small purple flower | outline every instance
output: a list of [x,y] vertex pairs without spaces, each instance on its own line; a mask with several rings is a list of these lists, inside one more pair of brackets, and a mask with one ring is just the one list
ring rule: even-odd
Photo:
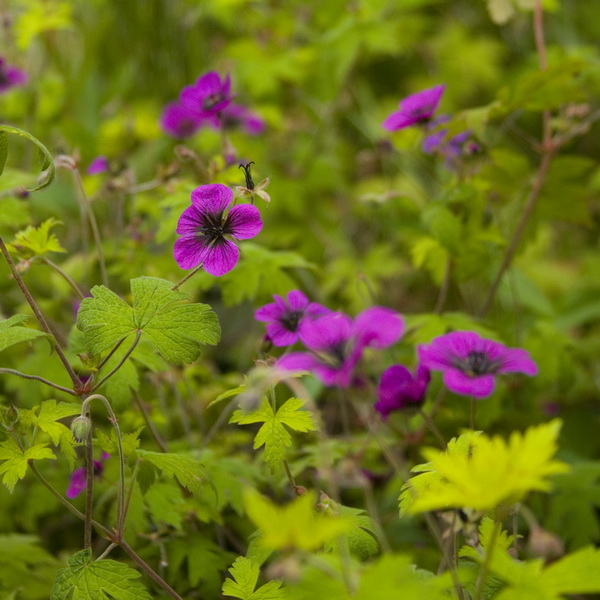
[[383,420],[386,420],[392,411],[413,408],[418,408],[422,405],[430,378],[429,369],[419,365],[414,376],[404,365],[394,365],[383,371],[378,388],[378,400],[373,407],[381,414]]
[[12,87],[26,84],[28,78],[25,72],[13,66],[8,65],[3,57],[0,57],[0,93],[3,93]]
[[107,158],[103,155],[99,155],[93,159],[88,167],[87,174],[92,175],[99,174],[105,172],[109,170],[109,163]]
[[310,302],[304,294],[296,289],[288,293],[286,301],[279,295],[273,295],[275,302],[264,306],[255,312],[255,319],[267,323],[267,335],[272,344],[278,347],[292,345],[299,339],[299,330],[307,318],[312,319],[322,316],[330,312],[327,308],[316,303]]
[[202,120],[207,120],[217,126],[219,125],[219,113],[225,109],[231,102],[233,98],[231,91],[231,77],[228,75],[222,80],[219,74],[214,70],[200,77],[194,85],[185,87],[180,94],[180,99],[181,103]]
[[449,390],[461,395],[466,395],[481,398],[489,396],[493,391],[495,383],[494,375],[509,372],[520,372],[533,377],[538,371],[536,363],[531,359],[527,351],[517,348],[508,348],[500,343],[480,337],[478,333],[467,331],[457,331],[434,338],[430,344],[418,346],[418,354],[421,364],[429,369],[442,371],[444,384]]
[[354,320],[342,313],[329,313],[315,320],[305,320],[299,332],[300,339],[310,352],[295,352],[285,355],[276,364],[286,370],[311,370],[327,386],[349,387],[354,381],[354,370],[360,359],[365,348],[370,347],[380,349],[390,346],[400,338],[404,331],[404,322],[401,316],[390,309],[382,307],[372,307],[360,313]]
[[265,130],[265,123],[259,116],[252,112],[244,106],[231,103],[221,112],[222,123],[225,128],[232,128],[241,127],[244,131],[250,135],[260,135]]
[[[87,486],[86,473],[86,467],[81,467],[72,472],[69,486],[65,494],[67,498],[72,499],[78,496]],[[104,461],[111,456],[104,451],[99,461],[94,461],[94,475],[98,480],[102,476],[104,469]]]
[[409,96],[399,102],[400,110],[393,113],[386,118],[382,125],[383,128],[389,131],[396,131],[413,125],[431,119],[437,109],[446,85],[439,85]]
[[249,204],[236,205],[225,213],[233,198],[232,190],[221,184],[202,185],[193,190],[191,196],[192,205],[185,210],[179,219],[176,232],[183,236],[175,242],[174,251],[175,260],[182,269],[191,269],[202,263],[205,271],[214,276],[221,276],[233,269],[238,260],[239,254],[238,248],[229,238],[239,240],[253,238],[262,230],[262,222],[258,208]]
[[203,121],[202,117],[185,105],[177,101],[167,105],[163,111],[160,122],[162,128],[164,132],[178,139],[184,139],[189,137],[196,133],[202,125]]

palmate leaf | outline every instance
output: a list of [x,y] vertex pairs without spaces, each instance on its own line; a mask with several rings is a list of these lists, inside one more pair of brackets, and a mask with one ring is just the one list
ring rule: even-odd
[[280,589],[282,584],[278,581],[271,581],[255,590],[260,570],[258,566],[246,557],[238,557],[233,564],[229,571],[233,579],[228,579],[223,583],[222,592],[225,596],[235,597],[241,600],[283,600],[288,597],[284,589]]
[[52,228],[63,223],[53,218],[49,218],[38,227],[30,226],[16,234],[14,241],[7,246],[16,252],[21,256],[25,258],[29,258],[37,256],[43,256],[50,252],[54,252],[65,253],[66,251],[61,245],[55,234],[51,233]]
[[15,315],[6,320],[0,321],[0,352],[8,347],[23,341],[30,341],[40,337],[51,337],[48,333],[18,325],[29,318],[25,315]]
[[208,305],[196,303],[192,304],[182,304],[189,296],[178,291],[171,291],[172,284],[164,279],[149,277],[139,277],[130,281],[134,305],[131,307],[112,291],[103,286],[95,286],[91,291],[94,298],[87,298],[82,301],[78,314],[78,327],[83,331],[86,348],[91,354],[98,355],[136,331],[142,331],[144,336],[165,359],[176,364],[190,363],[197,359],[200,353],[202,344],[217,344],[220,338],[220,328],[217,317]]
[[13,439],[10,438],[0,444],[0,461],[4,461],[0,466],[0,474],[3,474],[3,482],[11,493],[12,493],[17,482],[25,476],[29,460],[50,459],[56,459],[56,457],[50,448],[45,444],[38,444],[24,451],[22,451]]
[[236,410],[230,418],[230,423],[247,424],[265,422],[259,430],[254,441],[254,449],[265,446],[265,459],[273,473],[277,472],[286,456],[286,447],[291,446],[291,436],[284,426],[285,425],[296,431],[305,432],[316,429],[311,412],[300,410],[304,403],[301,399],[292,398],[287,401],[274,413],[273,409],[268,400],[264,398],[258,410],[246,414],[241,410]]
[[141,582],[137,581],[141,576],[138,572],[124,564],[113,560],[102,560],[91,562],[91,549],[79,551],[68,560],[68,567],[58,571],[52,590],[50,600],[151,600],[152,598]]
[[151,464],[163,473],[166,477],[175,477],[180,484],[195,494],[200,494],[202,490],[202,483],[206,476],[205,471],[201,463],[191,457],[182,454],[168,453],[160,453],[141,450],[137,450],[137,455],[144,461]]

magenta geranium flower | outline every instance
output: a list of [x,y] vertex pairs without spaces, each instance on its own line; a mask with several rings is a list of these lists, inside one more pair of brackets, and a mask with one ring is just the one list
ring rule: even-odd
[[267,323],[267,335],[272,344],[279,347],[291,345],[298,341],[300,328],[307,319],[315,319],[332,311],[319,304],[312,302],[301,292],[296,289],[288,293],[285,300],[279,295],[273,295],[275,302],[264,306],[255,312],[255,319]]
[[28,78],[26,73],[16,67],[8,65],[3,57],[0,57],[0,93],[2,93],[13,87],[26,84]]
[[404,365],[393,365],[382,373],[378,388],[378,400],[373,407],[381,414],[383,420],[387,420],[389,414],[393,411],[411,408],[419,408],[423,403],[430,378],[430,370],[419,364],[414,375]]
[[494,375],[510,372],[520,372],[533,377],[538,371],[536,363],[531,359],[527,351],[517,348],[508,348],[502,344],[482,337],[478,333],[467,331],[458,331],[434,338],[430,344],[418,346],[418,354],[421,364],[429,369],[442,371],[444,384],[449,390],[461,395],[466,395],[481,398],[489,396],[493,391],[495,383]]
[[219,124],[219,113],[227,107],[231,102],[233,98],[231,91],[231,79],[228,74],[223,80],[217,72],[212,71],[200,77],[194,85],[185,87],[180,94],[180,99],[181,103],[199,117],[200,119],[209,121],[218,127]]
[[400,101],[400,110],[393,113],[386,118],[382,125],[383,128],[389,131],[396,131],[413,125],[431,119],[437,109],[446,85],[439,85],[409,96]]
[[205,271],[214,276],[220,276],[232,270],[238,261],[239,253],[237,246],[232,240],[250,239],[256,236],[262,229],[262,222],[258,208],[249,204],[236,205],[226,212],[233,199],[233,191],[221,184],[202,185],[193,190],[191,196],[192,205],[183,212],[178,222],[176,232],[183,236],[175,242],[174,251],[175,260],[182,269],[190,269],[202,264]]
[[87,170],[87,174],[92,175],[99,174],[105,172],[109,170],[109,163],[107,157],[103,155],[99,155],[92,160]]
[[180,102],[176,101],[169,104],[165,107],[161,116],[160,124],[164,132],[178,139],[184,139],[189,137],[196,133],[203,123],[203,119],[199,114]]
[[244,106],[231,103],[222,110],[221,115],[223,126],[227,128],[234,128],[241,127],[244,131],[250,135],[259,135],[265,130],[265,122],[257,115]]
[[300,339],[310,352],[295,352],[285,355],[276,364],[286,370],[310,370],[327,386],[349,387],[354,381],[354,370],[361,358],[365,348],[370,347],[380,349],[390,346],[400,338],[404,331],[404,322],[401,316],[390,309],[382,307],[372,307],[360,313],[354,320],[342,313],[330,313],[313,320],[305,320],[299,332]]
[[[80,467],[73,472],[70,481],[68,488],[65,494],[67,498],[72,499],[78,496],[87,486],[87,479],[85,467]],[[101,456],[99,461],[94,461],[94,477],[100,479],[104,470],[103,462],[111,456],[107,453],[105,451]]]

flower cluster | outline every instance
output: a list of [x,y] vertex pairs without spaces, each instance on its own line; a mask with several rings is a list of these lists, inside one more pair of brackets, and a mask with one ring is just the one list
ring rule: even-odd
[[231,240],[240,240],[254,238],[262,230],[262,222],[259,211],[254,205],[244,204],[229,207],[233,199],[233,191],[221,184],[202,185],[193,190],[191,196],[192,205],[183,212],[178,222],[176,232],[182,236],[175,242],[174,251],[175,260],[182,269],[190,269],[202,265],[205,271],[214,276],[221,276],[233,269],[238,262],[239,254],[238,246]]
[[27,84],[27,74],[16,67],[8,65],[3,57],[0,56],[0,93],[4,93],[11,88],[17,86]]
[[195,134],[201,127],[208,126],[218,129],[240,127],[247,133],[251,135],[259,135],[264,129],[264,122],[256,115],[244,106],[232,103],[234,97],[231,91],[231,79],[228,74],[224,79],[214,70],[199,77],[195,84],[185,87],[181,92],[178,100],[169,104],[165,108],[161,117],[161,126],[166,133],[178,139],[185,139]]
[[460,132],[453,136],[449,136],[448,129],[439,126],[449,121],[450,117],[446,115],[441,115],[429,123],[428,129],[433,132],[425,137],[422,144],[422,149],[424,153],[432,155],[439,155],[445,159],[446,166],[450,169],[455,169],[459,161],[462,157],[475,155],[481,150],[480,146],[473,138],[471,131],[467,130]]

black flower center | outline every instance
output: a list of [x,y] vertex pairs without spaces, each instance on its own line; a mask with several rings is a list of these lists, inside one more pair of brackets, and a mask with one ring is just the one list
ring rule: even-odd
[[211,94],[204,98],[202,102],[202,106],[203,110],[208,111],[213,109],[213,108],[224,100],[223,93],[217,93]]
[[490,360],[486,353],[472,350],[464,360],[457,360],[454,365],[466,374],[473,377],[494,373],[497,369],[499,365],[498,361]]
[[296,332],[298,328],[299,323],[303,316],[304,312],[305,311],[300,310],[296,311],[288,311],[280,318],[280,322],[283,327],[287,330],[291,332]]
[[209,245],[223,240],[225,234],[229,233],[229,229],[227,219],[223,219],[223,212],[217,213],[209,213],[204,215],[202,226],[199,229],[199,233],[207,237]]
[[6,85],[9,83],[9,79],[7,74],[1,69],[0,70],[0,86]]

